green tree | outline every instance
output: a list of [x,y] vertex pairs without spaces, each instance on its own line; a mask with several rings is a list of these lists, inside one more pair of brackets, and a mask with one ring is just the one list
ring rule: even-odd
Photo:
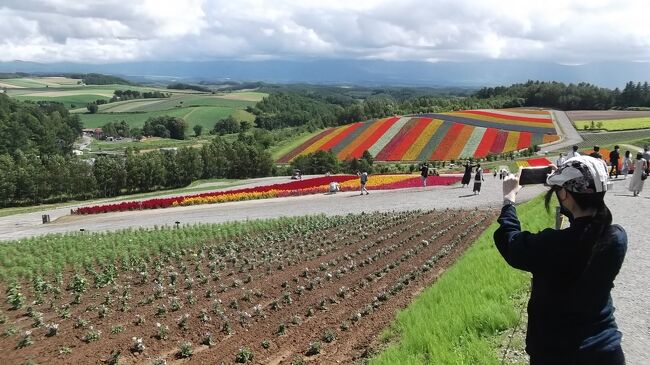
[[88,111],[90,114],[94,114],[97,113],[98,109],[98,105],[94,103],[88,103],[86,107]]
[[194,125],[193,130],[195,134],[197,137],[201,135],[203,130],[203,126],[198,124],[196,125]]

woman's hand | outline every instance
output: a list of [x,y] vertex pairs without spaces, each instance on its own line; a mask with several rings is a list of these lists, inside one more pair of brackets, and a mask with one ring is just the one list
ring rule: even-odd
[[510,174],[504,178],[503,185],[503,196],[504,202],[508,202],[515,203],[516,199],[516,195],[521,188],[518,177],[512,174]]

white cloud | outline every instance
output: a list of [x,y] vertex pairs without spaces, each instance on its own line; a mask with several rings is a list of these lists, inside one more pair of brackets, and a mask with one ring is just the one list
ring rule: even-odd
[[112,62],[142,60],[182,60],[300,58],[346,58],[437,61],[453,60],[508,59],[542,60],[568,64],[615,60],[650,61],[650,26],[644,17],[648,10],[644,0],[610,0],[525,2],[513,0],[442,0],[424,2],[415,0],[389,1],[351,0],[277,0],[273,1],[251,0],[230,1],[220,0],[71,1],[65,0],[4,0],[0,7],[0,61],[19,60],[43,62],[67,61],[80,62]]

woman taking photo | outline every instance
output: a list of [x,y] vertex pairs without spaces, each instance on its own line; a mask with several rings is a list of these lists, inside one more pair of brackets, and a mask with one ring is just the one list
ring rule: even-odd
[[503,182],[504,204],[498,222],[500,226],[494,234],[495,243],[502,256],[512,267],[532,273],[531,297],[528,303],[528,325],[526,341],[526,350],[530,356],[530,364],[615,365],[626,364],[620,344],[622,335],[618,330],[614,316],[614,307],[610,292],[625,256],[627,245],[627,236],[622,227],[612,224],[612,216],[604,201],[607,184],[607,170],[601,161],[588,156],[579,156],[566,161],[564,165],[549,175],[546,182],[551,188],[546,197],[547,210],[550,199],[554,196],[558,199],[562,213],[569,218],[570,226],[562,230],[546,229],[537,233],[522,231],[514,205],[516,195],[520,188],[517,177],[510,175]]

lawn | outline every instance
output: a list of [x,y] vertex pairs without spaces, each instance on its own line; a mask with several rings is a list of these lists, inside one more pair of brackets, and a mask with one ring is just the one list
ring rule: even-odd
[[80,114],[81,119],[85,128],[93,128],[100,127],[110,122],[119,122],[123,120],[127,122],[131,127],[142,127],[148,118],[162,116],[166,115],[185,119],[189,126],[188,133],[194,125],[201,125],[209,131],[217,120],[224,118],[235,113],[238,110],[230,107],[216,107],[203,106],[199,107],[186,107],[147,112],[106,113],[88,114],[89,113]]
[[63,103],[68,109],[75,108],[81,108],[85,111],[86,104],[93,102],[99,99],[108,100],[108,97],[95,94],[75,94],[77,95],[57,96],[45,96],[23,95],[15,96],[16,99],[26,101],[47,101]]
[[[636,118],[610,119],[604,120],[598,120],[594,122],[598,128],[599,123],[602,123],[602,129],[609,131],[616,131],[633,129],[637,129],[650,128],[650,117],[638,117]],[[592,120],[578,120],[574,122],[578,130],[582,130],[591,126]]]
[[[529,281],[529,274],[510,268],[500,256],[494,245],[492,236],[497,226],[494,222],[474,244],[435,284],[428,288],[408,307],[398,314],[395,323],[381,335],[381,339],[390,345],[370,361],[370,365],[387,364],[500,364],[499,351],[494,348],[494,338],[497,333],[514,327],[519,319],[519,313],[515,307],[513,298],[525,292]],[[541,196],[517,208],[525,229],[536,231],[552,226],[554,217],[550,214],[546,214]]]
[[639,145],[633,142],[636,141],[646,139],[650,139],[650,129],[643,130],[623,131],[605,133],[580,133],[584,140],[584,141],[578,144],[579,147],[584,148],[589,148],[595,145],[603,146],[612,145],[619,143],[629,143],[635,145]]

